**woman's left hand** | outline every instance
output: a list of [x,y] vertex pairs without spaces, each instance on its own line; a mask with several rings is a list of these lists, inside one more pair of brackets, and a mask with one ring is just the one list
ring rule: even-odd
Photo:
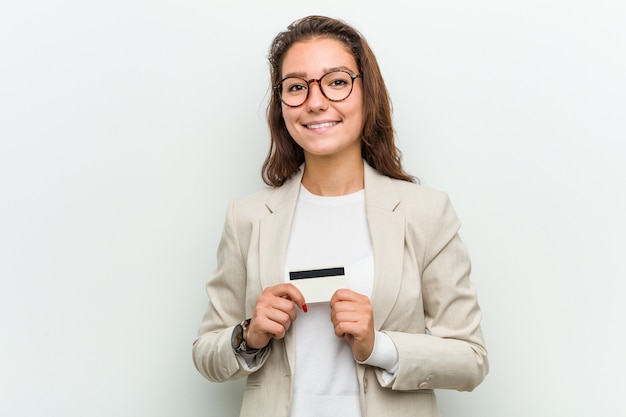
[[347,289],[339,289],[334,294],[330,301],[331,315],[331,320],[333,324],[335,333],[339,337],[343,337],[351,347],[354,357],[359,361],[365,361],[373,351],[375,335],[373,314],[369,298],[363,295]]

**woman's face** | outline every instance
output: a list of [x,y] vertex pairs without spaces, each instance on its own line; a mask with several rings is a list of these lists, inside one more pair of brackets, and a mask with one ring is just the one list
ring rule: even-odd
[[[304,151],[305,159],[321,157],[361,157],[361,145],[360,140],[363,127],[363,95],[361,78],[356,78],[350,95],[344,101],[332,102],[323,95],[318,83],[311,83],[308,98],[304,104],[295,108],[282,104],[282,113],[287,128],[291,136]],[[282,65],[282,79],[292,75],[307,80],[320,78],[329,72],[338,69],[347,71],[353,74],[359,74],[355,59],[344,44],[334,39],[319,38],[298,42],[292,45],[285,55]]]

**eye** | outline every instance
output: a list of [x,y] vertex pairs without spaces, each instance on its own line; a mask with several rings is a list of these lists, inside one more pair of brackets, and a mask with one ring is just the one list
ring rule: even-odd
[[306,89],[306,86],[302,84],[294,84],[289,86],[288,91],[292,92],[299,91]]
[[283,82],[282,90],[284,93],[295,94],[307,91],[307,83],[300,79],[294,78],[292,79],[288,79]]
[[350,86],[351,82],[350,76],[346,73],[342,72],[333,72],[335,73],[330,73],[325,76],[329,79],[325,83],[330,89],[342,89]]
[[337,80],[332,80],[330,84],[329,85],[333,87],[341,87],[347,85],[347,83],[345,79],[335,79]]

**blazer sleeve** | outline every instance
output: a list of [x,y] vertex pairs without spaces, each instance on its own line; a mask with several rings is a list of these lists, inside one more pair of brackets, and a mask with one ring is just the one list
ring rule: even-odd
[[480,326],[481,313],[475,288],[469,277],[471,268],[469,254],[458,233],[460,223],[447,195],[442,192],[432,211],[432,217],[420,223],[420,229],[423,233],[423,253],[417,257],[422,259],[421,276],[425,333],[387,332],[398,349],[399,361],[398,369],[393,379],[383,378],[383,371],[377,370],[379,383],[395,390],[452,389],[463,391],[470,391],[482,382],[488,371],[487,353]]
[[263,365],[268,356],[265,351],[258,358],[258,363],[252,368],[245,365],[245,361],[234,353],[231,344],[231,335],[235,326],[246,318],[245,304],[246,284],[246,273],[245,262],[237,232],[235,211],[235,202],[231,202],[228,207],[226,218],[217,253],[217,266],[207,281],[206,289],[209,299],[209,304],[200,326],[197,337],[194,342],[192,352],[194,364],[199,372],[209,380],[217,382],[243,377],[253,372]]

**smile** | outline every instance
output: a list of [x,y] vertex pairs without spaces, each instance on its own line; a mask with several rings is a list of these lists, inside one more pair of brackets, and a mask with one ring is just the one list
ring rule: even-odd
[[325,123],[309,124],[305,126],[309,129],[317,129],[335,126],[336,124],[337,126],[338,122],[323,122]]

